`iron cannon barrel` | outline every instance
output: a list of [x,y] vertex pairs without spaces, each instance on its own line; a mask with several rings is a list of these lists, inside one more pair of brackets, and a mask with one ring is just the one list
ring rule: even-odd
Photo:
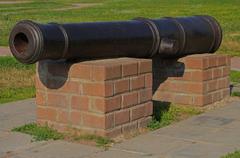
[[173,58],[181,57],[192,54],[207,53],[214,53],[219,47],[222,40],[222,33],[221,28],[217,21],[212,17],[208,16],[192,16],[188,17],[172,18],[168,17],[159,19],[154,19],[138,18],[128,21],[104,22],[79,23],[65,24],[50,23],[48,24],[39,24],[28,20],[24,20],[17,23],[12,30],[9,39],[9,45],[12,53],[20,62],[30,64],[41,60],[48,59],[58,60],[59,59],[75,59],[82,58],[86,59],[101,58],[126,57],[133,57],[150,58],[157,54],[162,57]]

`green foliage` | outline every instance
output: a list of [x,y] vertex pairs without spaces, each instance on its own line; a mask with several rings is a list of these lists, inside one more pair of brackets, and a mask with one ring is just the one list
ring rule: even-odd
[[15,87],[11,88],[10,87],[4,88],[0,88],[0,104],[9,102],[14,101],[20,100],[28,98],[32,98],[35,97],[35,87],[31,86],[33,87],[13,88]]
[[224,158],[240,158],[240,151],[236,151],[232,153],[229,153],[228,155],[221,157]]
[[240,92],[232,92],[232,94],[230,95],[240,97]]
[[94,141],[98,147],[107,147],[110,143],[114,143],[112,142],[114,141],[108,138],[94,135],[82,135],[78,136],[75,136],[74,139],[76,141],[82,141],[80,140],[89,141]]
[[46,125],[44,126],[40,126],[35,123],[30,123],[32,124],[27,124],[23,126],[12,129],[12,131],[17,132],[19,132],[31,135],[33,136],[34,141],[52,140],[50,139],[54,140],[63,139],[64,137],[64,135],[60,133]]
[[92,142],[96,143],[96,146],[101,147],[108,147],[111,143],[115,142],[114,141],[108,138],[95,135],[73,135],[65,133],[65,134],[59,132],[46,125],[45,126],[41,126],[35,123],[31,123],[29,124],[23,125],[23,126],[12,129],[12,131],[17,132],[19,132],[31,135],[33,136],[33,141],[39,141],[54,140],[65,139],[73,141],[81,141]]
[[[205,14],[214,16],[218,19],[224,31],[224,39],[219,53],[229,54],[231,55],[240,56],[240,30],[239,32],[240,24],[240,12],[239,8],[240,4],[240,0],[187,0],[183,1],[175,0],[122,0],[120,1],[114,0],[63,0],[43,1],[35,0],[29,3],[17,4],[0,4],[0,28],[0,45],[7,45],[9,32],[16,22],[22,19],[29,19],[45,23],[54,21],[62,23],[63,22],[80,22],[89,21],[118,20],[131,19],[135,17],[140,17],[157,18],[167,16],[185,16]],[[66,10],[56,10],[62,8],[60,9],[71,7],[73,3],[99,3],[101,4],[90,7]]]
[[15,59],[15,58],[8,56],[3,56],[5,57],[0,57],[0,70],[6,69],[10,69],[14,68],[20,70],[35,70],[35,65],[30,65],[22,64]]
[[231,82],[235,84],[239,84],[240,82],[240,72],[238,71],[231,71],[230,76],[230,78]]
[[148,128],[151,130],[154,130],[168,125],[172,123],[189,117],[195,115],[202,113],[202,112],[200,109],[196,108],[183,106],[171,104],[167,102],[154,102],[154,109],[153,120],[148,124]]

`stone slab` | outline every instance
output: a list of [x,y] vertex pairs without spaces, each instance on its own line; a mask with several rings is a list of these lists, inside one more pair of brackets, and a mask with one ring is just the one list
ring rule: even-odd
[[13,128],[16,127],[29,123],[33,122],[36,120],[36,116],[35,111],[36,110],[35,99],[26,99],[28,100],[23,100],[21,101],[4,104],[1,104],[0,107],[0,131],[9,131]]

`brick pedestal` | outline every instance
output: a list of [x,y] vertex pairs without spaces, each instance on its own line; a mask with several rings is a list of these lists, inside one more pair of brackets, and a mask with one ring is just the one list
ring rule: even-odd
[[152,111],[152,64],[151,60],[141,59],[120,58],[118,59],[112,59],[89,61],[74,63],[47,61],[39,62],[37,68],[36,87],[37,91],[36,95],[37,111],[37,120],[41,125],[46,123],[61,131],[65,131],[71,129],[76,129],[83,133],[90,133],[105,136],[115,136],[122,133],[131,131],[146,126],[151,119]]
[[230,95],[229,83],[230,63],[230,57],[224,55],[208,54],[201,55],[193,55],[182,58],[178,60],[168,60],[166,59],[162,60],[158,58],[153,59],[153,79],[154,77],[153,90],[154,92],[153,99],[156,100],[176,103],[178,104],[182,104],[198,106],[202,106],[210,104],[220,100]]

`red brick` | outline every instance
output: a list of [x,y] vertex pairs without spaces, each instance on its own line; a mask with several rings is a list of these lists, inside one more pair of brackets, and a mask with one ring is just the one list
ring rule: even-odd
[[95,128],[108,129],[113,127],[114,125],[114,116],[113,114],[103,115],[97,115],[89,113],[83,113],[83,122],[84,126]]
[[222,94],[221,91],[217,91],[212,94],[213,98],[213,102],[220,101],[221,99]]
[[115,113],[115,126],[121,125],[129,122],[130,120],[130,111],[128,110],[122,110],[120,111]]
[[145,106],[143,105],[139,105],[131,109],[131,121],[139,119],[145,116]]
[[135,62],[127,62],[122,65],[122,75],[123,77],[127,76],[136,75],[138,72],[138,62],[137,61]]
[[227,89],[223,89],[222,92],[222,96],[223,98],[226,97],[230,96],[230,88],[225,88]]
[[153,104],[151,100],[150,102],[148,102],[144,104],[145,108],[145,116],[144,114],[145,117],[150,116],[153,114]]
[[129,92],[131,93],[124,94],[122,97],[122,107],[124,108],[132,106],[138,104],[138,92]]
[[184,71],[183,75],[178,77],[171,77],[168,79],[173,80],[183,80],[188,81],[192,80],[192,72],[186,71]]
[[158,100],[172,102],[174,101],[174,93],[170,92],[159,91],[159,90],[155,92],[153,96],[153,100]]
[[138,127],[143,128],[147,127],[150,122],[151,122],[152,118],[150,115],[149,117],[143,118],[138,121]]
[[81,63],[77,63],[77,64],[72,65],[70,69],[70,77],[76,78],[80,79],[91,80],[92,70],[92,65],[85,64]]
[[193,104],[193,100],[192,96],[189,95],[175,94],[174,99],[174,103],[180,104],[191,105]]
[[221,68],[214,68],[213,71],[213,79],[214,79],[218,78],[222,76],[222,72]]
[[48,105],[50,106],[54,106],[59,107],[66,108],[68,107],[68,103],[67,98],[65,95],[54,93],[50,94],[48,94]]
[[146,89],[144,89],[139,91],[139,103],[142,103],[147,101],[152,100],[152,89],[150,88]]
[[136,121],[132,122],[131,122],[122,126],[122,132],[126,134],[127,133],[135,132],[137,130],[138,126],[138,122]]
[[128,79],[123,79],[115,81],[114,84],[114,94],[118,94],[129,91],[129,79],[127,78]]
[[231,57],[227,55],[226,58],[226,64],[227,66],[231,66]]
[[176,82],[172,82],[168,88],[169,88],[168,91],[176,92],[192,94],[193,93],[199,94],[206,93],[207,91],[207,84],[204,84],[204,82],[184,82],[184,83],[180,81]]
[[191,93],[193,93],[202,94],[207,92],[207,84],[203,82],[199,82],[195,83],[193,82],[191,83],[186,83],[186,88],[187,86],[186,92]]
[[201,57],[186,57],[184,64],[185,62],[185,68],[188,69],[204,69],[208,68],[208,59]]
[[152,88],[153,80],[152,73],[147,73],[149,74],[145,74],[145,87],[148,88]]
[[62,110],[58,110],[57,113],[57,122],[65,124],[69,123],[69,115],[68,111]]
[[208,70],[193,71],[192,74],[192,81],[202,81],[211,80],[213,77],[213,70],[211,69],[206,69]]
[[105,82],[103,83],[84,83],[82,86],[83,90],[83,94],[85,95],[96,96],[101,96],[105,97],[112,96],[113,94],[113,83],[111,82]]
[[46,105],[47,104],[46,100],[46,96],[45,92],[37,91],[36,92],[36,104],[39,105]]
[[116,96],[108,98],[95,98],[94,100],[94,104],[92,106],[92,110],[98,112],[106,113],[111,112],[117,110],[119,110],[121,107],[121,96],[119,95],[120,96]]
[[119,64],[117,65],[110,65],[106,66],[108,65],[98,66],[93,66],[93,80],[99,81],[103,81],[111,79],[120,78],[121,76],[121,65]]
[[213,70],[211,69],[207,69],[209,70],[205,70],[203,73],[203,78],[205,82],[205,80],[209,80],[213,79]]
[[217,82],[218,86],[217,84],[218,89],[221,89],[229,87],[230,83],[229,82],[229,78],[227,77],[223,78],[221,78],[217,80]]
[[38,106],[37,109],[37,118],[40,119],[48,120],[52,121],[56,121],[57,111],[55,109],[46,107],[42,107]]
[[89,103],[90,105],[89,100],[90,99],[86,96],[72,96],[71,101],[71,108],[76,110],[87,111],[89,110]]
[[35,85],[36,89],[41,90],[46,90],[46,87],[38,77],[36,75],[35,80]]
[[[63,86],[62,84],[61,87],[56,89],[48,89],[49,91],[56,92],[72,93],[79,94],[80,92],[80,83],[75,81],[66,81]],[[51,80],[51,79],[47,81],[48,87],[59,87],[58,84],[59,86],[59,82],[56,81],[56,79]],[[60,79],[59,81],[61,82]]]
[[[171,80],[166,80],[166,81],[160,84],[157,90],[160,91],[167,91],[171,89],[170,87],[172,87],[176,85],[174,84],[173,83]],[[160,81],[159,80],[159,82],[160,82]],[[174,88],[175,90],[175,87]]]
[[152,72],[152,60],[148,59],[143,60],[142,58],[139,62],[139,73],[145,73]]
[[71,120],[70,120],[73,125],[81,125],[82,123],[82,115],[80,111],[72,111],[70,116]]
[[210,94],[206,94],[208,95],[204,95],[194,96],[194,105],[199,106],[204,106],[212,103],[212,95]]
[[211,92],[218,89],[218,84],[217,80],[211,80],[207,82],[208,88],[208,92]]
[[227,67],[223,67],[222,70],[222,75],[223,77],[228,76],[229,76],[230,72],[230,66],[225,66]]
[[226,61],[227,63],[226,56],[225,55],[222,55],[218,56],[218,64],[217,62],[218,66],[222,66],[227,64]]
[[116,128],[105,130],[104,132],[104,136],[112,138],[114,138],[120,135],[121,133],[122,135],[122,128],[120,127],[114,127]]
[[218,58],[215,56],[211,56],[213,57],[209,57],[209,66],[210,68],[215,67],[217,66]]
[[145,87],[145,79],[143,75],[142,76],[132,77],[130,80],[130,90],[133,90],[140,89]]

